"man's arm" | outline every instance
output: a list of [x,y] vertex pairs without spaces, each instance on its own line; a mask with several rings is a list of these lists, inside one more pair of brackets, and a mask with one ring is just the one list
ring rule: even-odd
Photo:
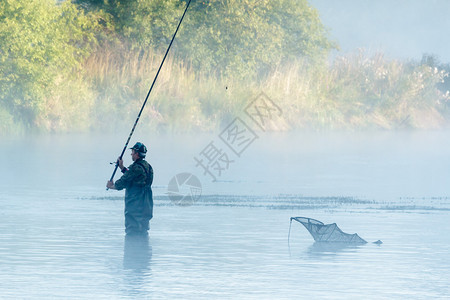
[[[126,173],[124,172],[128,171],[128,168],[124,167],[123,162],[123,160],[119,157],[117,160],[118,166],[122,173]],[[107,183],[106,187],[109,189],[113,189],[117,190],[117,189],[113,181],[107,181]]]
[[119,157],[117,161],[118,162],[118,166],[122,173],[126,173],[124,172],[128,171],[128,168],[124,167],[123,162],[123,160]]
[[121,190],[125,188],[130,185],[134,180],[135,182],[136,177],[139,173],[139,171],[134,164],[132,164],[127,171],[124,172],[124,173],[119,179],[111,183],[113,184],[115,189],[117,190]]

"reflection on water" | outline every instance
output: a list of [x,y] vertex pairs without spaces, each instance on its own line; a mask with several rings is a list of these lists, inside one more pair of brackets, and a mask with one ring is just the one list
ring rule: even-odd
[[340,243],[342,242],[313,242],[310,246],[306,247],[307,246],[300,247],[293,245],[288,244],[289,252],[291,258],[293,259],[308,260],[312,259],[314,260],[319,259],[336,257],[342,254],[356,252],[363,247],[364,247],[368,244]]
[[359,248],[364,246],[364,245],[348,243],[343,243],[335,242],[337,243],[319,242],[315,242],[307,249],[307,253],[310,255],[318,257],[327,256],[331,256],[339,254],[343,252],[355,251]]
[[147,287],[151,278],[151,269],[152,249],[148,235],[126,235],[124,239],[124,252],[123,256],[124,282],[125,295],[140,298],[148,297]]
[[124,269],[129,270],[133,270],[137,274],[148,274],[151,266],[152,250],[149,239],[148,235],[126,235],[124,239],[124,250],[123,265]]

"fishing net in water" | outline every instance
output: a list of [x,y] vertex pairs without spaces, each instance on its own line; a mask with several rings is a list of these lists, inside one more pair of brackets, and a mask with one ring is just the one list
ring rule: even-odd
[[325,224],[317,220],[311,218],[301,217],[291,217],[290,220],[289,237],[292,221],[292,219],[302,224],[309,232],[312,236],[316,242],[332,242],[353,243],[357,243],[362,244],[367,242],[355,233],[356,234],[349,234],[344,232],[338,227],[336,223],[330,224]]

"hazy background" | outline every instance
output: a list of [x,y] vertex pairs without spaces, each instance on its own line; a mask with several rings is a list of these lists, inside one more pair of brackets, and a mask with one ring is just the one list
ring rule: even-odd
[[329,28],[332,39],[338,41],[341,53],[352,52],[360,48],[364,48],[370,52],[381,51],[391,58],[402,59],[420,59],[424,53],[434,54],[443,62],[450,62],[450,41],[448,37],[450,25],[449,13],[450,9],[450,1],[442,0],[430,0],[426,1],[416,0],[398,0],[394,1],[382,0],[344,0],[340,1],[324,0],[310,0],[311,5],[318,9],[323,24]]

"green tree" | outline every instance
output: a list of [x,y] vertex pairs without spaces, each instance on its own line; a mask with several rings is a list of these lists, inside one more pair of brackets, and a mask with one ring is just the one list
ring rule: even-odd
[[12,115],[16,122],[22,122],[29,128],[35,125],[36,118],[45,108],[43,104],[45,98],[51,91],[53,83],[57,77],[69,78],[71,71],[77,69],[83,59],[90,51],[90,46],[94,41],[94,22],[73,4],[68,1],[58,4],[53,0],[1,0],[0,5],[0,105]]
[[[250,76],[257,74],[265,74],[275,66],[293,59],[304,58],[315,59],[324,57],[335,45],[328,40],[326,30],[320,21],[318,12],[308,4],[307,0],[204,0],[202,1],[193,1],[173,47],[173,53],[187,62],[191,63],[196,69],[219,75]],[[77,0],[89,9],[103,9],[112,15],[117,32],[130,43],[131,47],[146,51],[150,49],[162,51],[166,49],[186,4],[186,0],[117,0],[113,1],[101,0]]]
[[314,59],[323,57],[335,45],[327,39],[327,33],[319,18],[317,11],[308,5],[307,0],[210,0],[212,1],[198,3],[184,33],[180,35],[181,53],[186,53],[196,67],[205,67],[209,70],[218,70],[223,73],[248,75],[255,74],[265,74],[279,64],[302,58]]

